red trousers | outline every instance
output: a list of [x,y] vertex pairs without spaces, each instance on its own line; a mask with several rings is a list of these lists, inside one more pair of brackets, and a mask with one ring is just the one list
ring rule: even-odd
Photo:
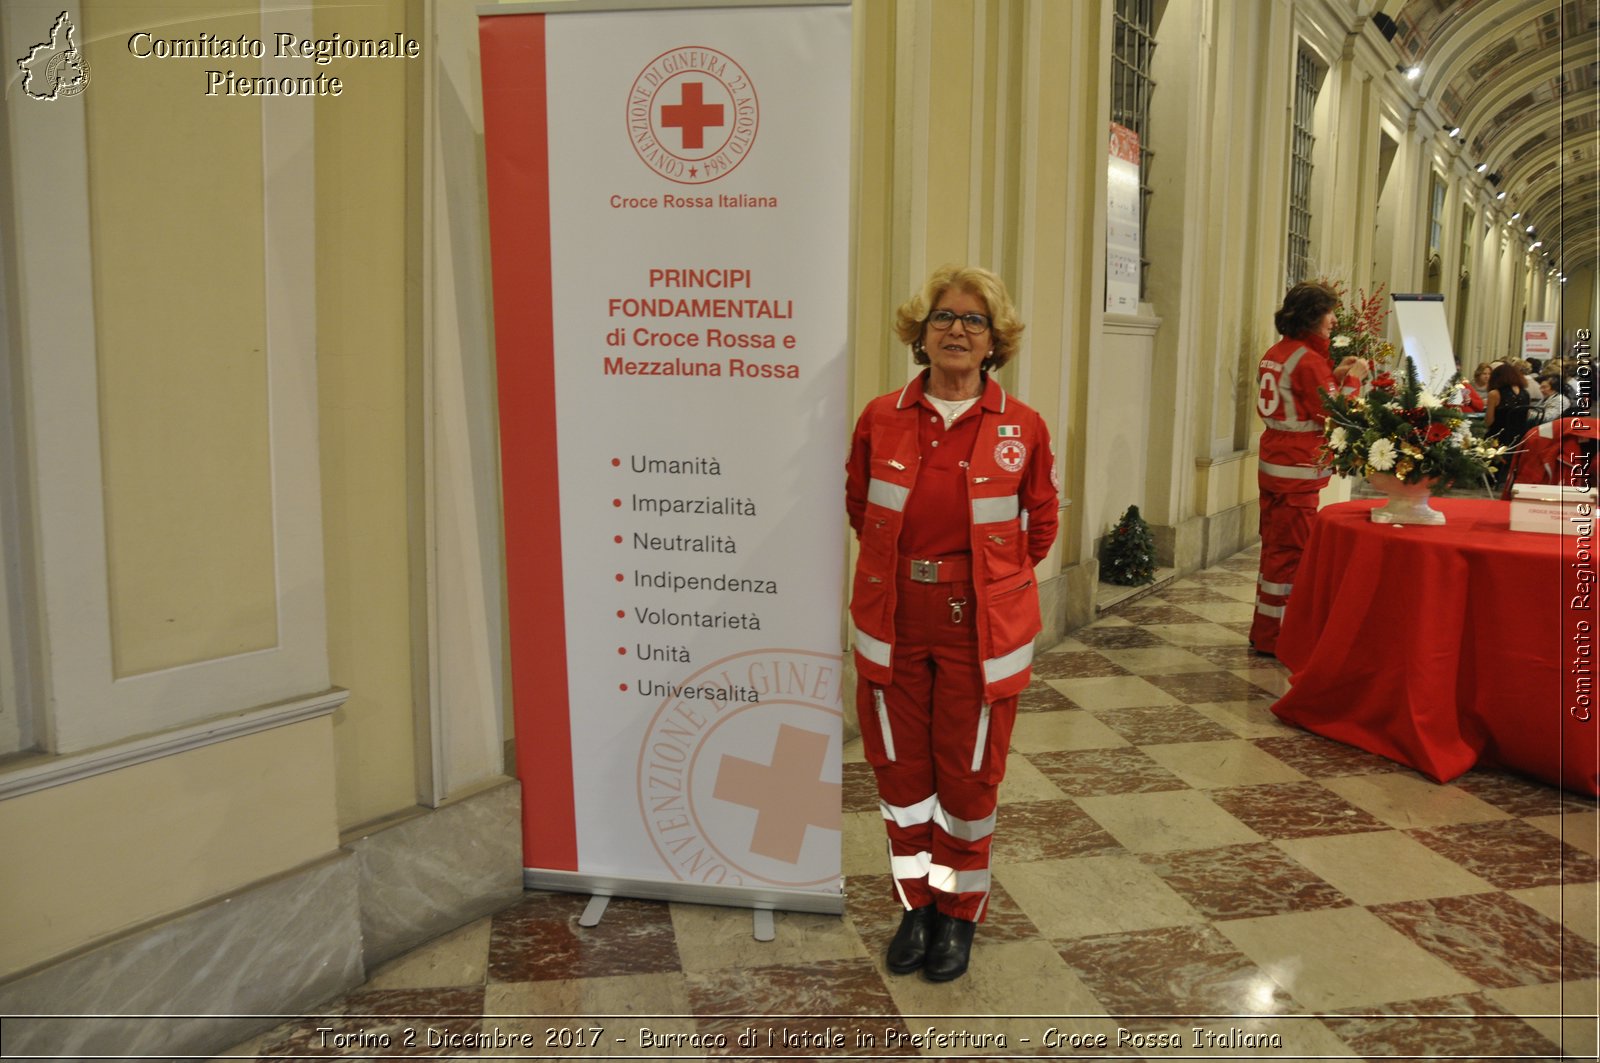
[[[898,584],[893,680],[887,688],[859,682],[857,708],[866,759],[874,770],[887,830],[892,874],[899,899],[907,910],[934,904],[947,916],[982,922],[990,888],[990,854],[997,800],[1016,712],[1016,696],[985,704],[974,614],[976,602],[970,583],[921,584],[902,578]],[[951,600],[966,602],[958,611]]]
[[1260,496],[1260,532],[1262,540],[1255,613],[1249,637],[1250,645],[1260,652],[1275,653],[1283,611],[1291,592],[1301,557],[1317,513],[1318,492],[1312,491],[1280,493],[1262,489]]

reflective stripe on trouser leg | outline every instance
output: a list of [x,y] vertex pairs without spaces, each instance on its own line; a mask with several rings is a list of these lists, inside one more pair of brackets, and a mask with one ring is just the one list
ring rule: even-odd
[[997,798],[1017,705],[1014,697],[980,705],[978,717],[965,727],[965,741],[942,742],[937,735],[934,744],[939,803],[934,815],[934,829],[929,884],[939,895],[938,908],[947,915],[980,922],[987,912],[993,837],[998,819]]
[[890,705],[897,701],[884,689],[863,681],[858,683],[857,710],[864,754],[876,777],[881,813],[885,821],[890,867],[896,898],[907,910],[934,904],[934,896],[927,883],[937,803],[926,736],[929,724],[907,719],[903,713],[895,721]]
[[1256,598],[1256,606],[1249,638],[1251,645],[1264,652],[1275,652],[1283,613],[1293,587],[1300,560],[1315,518],[1317,493],[1313,492],[1285,493],[1262,490],[1261,495],[1261,556]]

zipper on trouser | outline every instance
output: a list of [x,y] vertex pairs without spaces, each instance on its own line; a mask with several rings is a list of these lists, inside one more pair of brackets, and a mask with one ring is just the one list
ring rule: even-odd
[[883,689],[873,688],[873,697],[886,757],[891,762],[897,761]]
[[990,720],[990,707],[989,703],[983,703],[981,710],[971,769],[975,773],[981,768]]

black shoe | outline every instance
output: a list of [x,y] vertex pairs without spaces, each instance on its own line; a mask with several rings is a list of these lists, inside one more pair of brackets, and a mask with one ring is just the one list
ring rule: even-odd
[[939,982],[952,980],[961,976],[968,968],[971,946],[977,922],[941,915],[923,967],[924,976],[930,981]]
[[923,967],[936,915],[935,905],[905,911],[900,926],[891,942],[887,951],[887,967],[890,972],[896,974],[909,973]]

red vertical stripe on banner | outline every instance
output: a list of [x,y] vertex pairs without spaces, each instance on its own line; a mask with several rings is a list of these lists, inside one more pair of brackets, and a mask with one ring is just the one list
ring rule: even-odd
[[511,666],[517,757],[523,797],[524,866],[576,871],[577,857],[557,461],[544,15],[479,18],[496,341]]

